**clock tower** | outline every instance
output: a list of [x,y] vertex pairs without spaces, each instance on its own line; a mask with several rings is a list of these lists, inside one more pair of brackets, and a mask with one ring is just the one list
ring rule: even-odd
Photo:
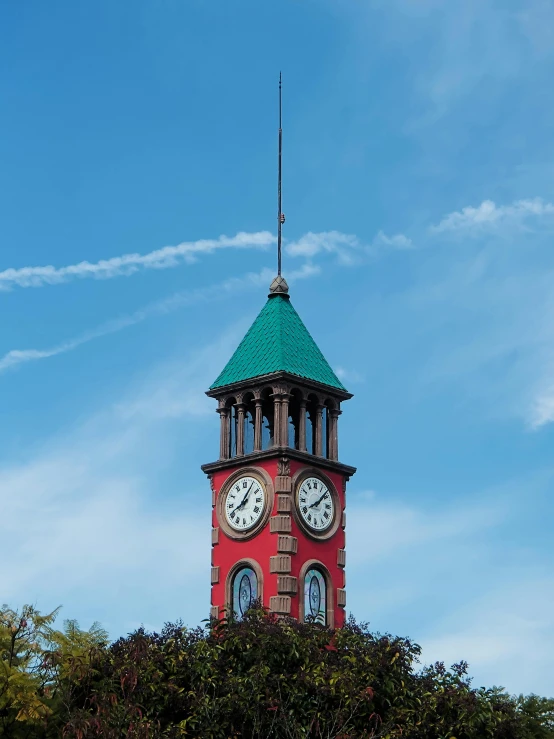
[[339,462],[338,425],[342,402],[352,397],[332,370],[291,303],[287,282],[279,274],[272,283],[267,301],[233,355],[206,394],[217,400],[220,419],[220,441],[219,460],[202,466],[211,483],[213,512],[212,522],[211,615],[216,618],[233,611],[240,619],[253,601],[258,600],[272,612],[337,628],[344,624],[346,600],[345,581],[345,485],[356,469]]

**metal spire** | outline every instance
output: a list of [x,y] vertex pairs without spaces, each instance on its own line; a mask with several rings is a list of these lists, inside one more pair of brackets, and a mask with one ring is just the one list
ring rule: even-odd
[[282,226],[285,221],[285,217],[282,211],[281,195],[282,187],[282,77],[280,72],[279,81],[279,136],[278,159],[278,255],[278,274],[272,282],[270,288],[269,297],[281,296],[286,299],[289,299],[288,290],[288,284],[281,274],[282,250]]
[[282,76],[280,72],[279,81],[279,119],[278,152],[278,276],[281,276],[282,250],[282,225],[285,221],[285,217],[282,211],[282,197],[281,193],[282,189]]

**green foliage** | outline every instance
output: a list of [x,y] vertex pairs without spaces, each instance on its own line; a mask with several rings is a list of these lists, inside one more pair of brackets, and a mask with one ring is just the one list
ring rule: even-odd
[[42,617],[32,606],[25,606],[20,614],[4,606],[0,612],[0,726],[4,735],[16,734],[16,722],[25,723],[36,723],[42,721],[50,713],[50,709],[42,698],[48,679],[48,670],[44,670],[42,662],[43,648],[48,639],[47,635],[50,627],[56,616],[56,612]]
[[19,613],[4,605],[0,610],[0,736],[12,739],[31,737],[60,736],[55,729],[59,724],[61,687],[67,688],[71,685],[70,681],[63,682],[68,662],[80,660],[86,665],[93,653],[93,649],[106,644],[108,635],[96,624],[87,632],[80,630],[76,621],[65,621],[63,631],[57,631],[52,627],[59,610],[43,616],[32,606],[24,606]]
[[[519,717],[520,717],[523,728],[520,735],[522,739],[549,739],[554,736],[554,699],[542,698],[533,694],[528,696],[521,695],[515,699],[515,708]],[[508,696],[504,694],[503,698],[507,701],[510,700]]]
[[[160,634],[139,630],[109,645],[99,626],[83,633],[74,622],[67,622],[63,632],[52,631],[53,613],[43,618],[33,610],[18,615],[6,609],[2,613],[2,660],[17,677],[6,690],[6,680],[0,686],[3,725],[5,737],[88,739],[231,739],[239,737],[271,739],[526,739],[554,739],[554,701],[534,696],[514,698],[499,689],[472,689],[465,662],[447,669],[440,663],[418,670],[419,647],[407,639],[372,633],[352,620],[335,633],[316,624],[301,624],[289,619],[278,620],[259,609],[252,609],[242,621],[211,622],[204,628],[189,630],[181,624],[167,624]],[[18,626],[21,641],[18,648],[11,648],[14,624]],[[28,625],[19,626],[24,615]]]
[[472,689],[463,662],[448,670],[440,663],[421,671],[414,670],[421,650],[410,640],[371,634],[366,626],[350,621],[345,628],[334,633],[315,624],[300,624],[292,620],[277,620],[260,610],[252,610],[242,622],[212,622],[208,629],[187,630],[181,624],[167,625],[161,634],[148,634],[142,629],[115,643],[90,663],[90,672],[78,676],[73,711],[66,724],[66,736],[77,739],[106,738],[150,739],[259,737],[281,739],[396,739],[404,736],[413,739],[518,739],[554,737],[552,726],[544,722],[545,704],[519,703],[497,690]]

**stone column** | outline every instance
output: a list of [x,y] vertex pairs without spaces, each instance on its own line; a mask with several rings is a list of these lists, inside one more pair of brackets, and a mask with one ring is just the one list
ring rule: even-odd
[[220,459],[228,459],[230,455],[229,450],[230,445],[229,440],[229,434],[230,430],[229,425],[229,418],[230,414],[228,408],[223,407],[216,410],[220,415]]
[[263,424],[262,409],[262,398],[255,398],[255,415],[254,438],[254,451],[262,451],[262,428]]
[[244,427],[245,407],[243,403],[240,403],[236,405],[238,418],[237,421],[237,429],[236,431],[237,437],[236,441],[237,445],[237,456],[244,456]]
[[323,412],[324,406],[318,404],[316,412],[315,435],[315,456],[322,456],[323,444],[322,434],[323,420]]
[[299,451],[307,451],[306,446],[306,410],[307,402],[304,398],[300,400],[299,423]]
[[341,410],[332,409],[329,413],[329,458],[333,460],[338,460],[338,418],[341,413]]
[[273,433],[273,446],[280,446],[281,436],[281,396],[277,393],[272,394],[274,405]]
[[280,446],[288,446],[288,428],[289,406],[289,401],[290,395],[287,393],[283,393],[281,397],[281,402],[280,415],[281,425]]

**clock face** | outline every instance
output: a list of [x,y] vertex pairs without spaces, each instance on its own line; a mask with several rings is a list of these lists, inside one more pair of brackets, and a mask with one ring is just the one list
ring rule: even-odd
[[311,529],[315,531],[324,531],[331,525],[334,519],[335,509],[335,505],[333,496],[325,483],[319,479],[314,477],[309,477],[303,481],[298,491],[298,508],[300,516],[306,525]]
[[256,525],[264,513],[265,501],[265,489],[258,479],[250,476],[243,476],[236,480],[228,490],[225,501],[225,516],[228,523],[232,528],[238,531],[245,531]]

